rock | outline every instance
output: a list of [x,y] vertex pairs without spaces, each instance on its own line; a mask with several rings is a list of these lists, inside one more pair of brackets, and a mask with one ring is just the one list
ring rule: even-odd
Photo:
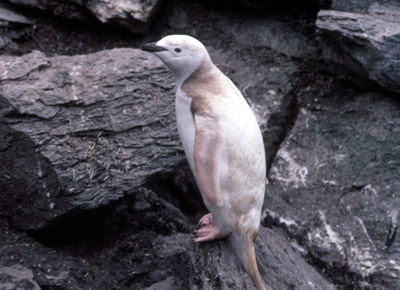
[[[256,254],[260,272],[268,289],[335,289],[335,287],[324,278],[305,261],[298,249],[289,242],[282,231],[276,228],[270,229],[261,227],[260,232],[256,240]],[[219,243],[207,244],[198,246],[193,245],[199,249],[194,251],[195,255],[192,259],[195,275],[203,282],[200,284],[191,284],[191,289],[255,289],[251,280],[240,262],[240,254],[238,246],[238,238],[232,235],[226,240],[220,241]],[[193,250],[188,252],[193,256]]]
[[175,123],[173,82],[170,74],[158,59],[135,49],[115,49],[84,56],[61,56],[48,58],[38,51],[21,57],[0,57],[0,76],[1,126],[0,157],[1,163],[0,186],[1,190],[0,205],[2,215],[8,217],[17,228],[30,229],[42,227],[52,220],[72,210],[97,208],[118,199],[150,180],[157,174],[169,172],[184,159]]
[[9,0],[14,3],[43,10],[50,10],[56,15],[64,18],[71,19],[88,19],[89,15],[84,6],[82,6],[84,2],[77,0],[67,1],[45,0]]
[[[43,289],[119,289],[254,289],[252,282],[242,265],[239,258],[238,248],[234,236],[222,241],[200,245],[192,242],[188,220],[178,213],[171,210],[173,206],[160,198],[152,190],[146,190],[132,197],[128,197],[105,210],[98,210],[97,217],[88,215],[75,220],[70,220],[58,229],[61,233],[56,233],[55,228],[43,230],[41,237],[35,235],[40,241],[45,242],[46,247],[22,233],[18,233],[4,223],[0,223],[0,235],[2,242],[2,254],[0,258],[0,269],[10,261],[18,261],[21,269],[30,274],[29,278],[33,285],[38,285]],[[262,228],[256,243],[257,257],[264,280],[274,289],[333,289],[335,288],[304,260],[302,253],[285,236],[283,230]],[[144,211],[131,211],[129,203],[140,201],[151,203],[151,208]],[[49,239],[58,239],[57,244],[48,244]],[[92,225],[90,229],[85,227]]]
[[40,286],[33,280],[33,272],[29,269],[17,264],[8,267],[4,266],[0,266],[0,285],[1,289],[8,290],[13,290],[24,289],[41,290]]
[[20,41],[22,37],[26,37],[26,31],[32,28],[33,21],[17,12],[15,8],[8,5],[4,3],[0,3],[0,54],[4,52],[10,53],[14,53],[19,51],[19,47],[16,40]]
[[235,0],[231,1],[227,0],[218,0],[219,3],[230,6],[234,5],[238,5],[255,9],[277,8],[281,8],[288,9],[289,7],[299,5],[298,3],[303,6],[308,5],[315,6],[319,7],[328,5],[326,0],[308,0],[294,1],[290,0],[278,1],[253,0]]
[[331,0],[331,4],[330,9],[333,10],[341,11],[354,12],[367,12],[372,3],[377,3],[381,4],[386,3],[390,3],[390,2],[394,3],[396,1],[390,0],[350,0],[352,1],[344,0]]
[[374,93],[357,93],[347,88],[332,84],[331,79],[320,79],[315,82],[326,83],[327,91],[322,91],[314,82],[298,92],[302,99],[302,107],[294,126],[285,142],[278,152],[270,171],[270,183],[267,188],[265,222],[280,226],[306,248],[313,261],[319,261],[320,270],[328,274],[334,283],[345,287],[380,289],[399,289],[400,241],[395,237],[399,221],[398,210],[400,206],[400,200],[397,195],[400,189],[400,184],[397,177],[400,173],[400,147],[395,145],[400,143],[400,104],[391,98]]
[[25,5],[41,9],[50,10],[56,15],[64,18],[73,19],[77,19],[87,21],[91,21],[90,16],[94,16],[103,23],[117,23],[127,28],[134,33],[142,33],[147,31],[149,25],[155,16],[159,11],[162,1],[158,0],[136,0],[132,1],[118,0],[101,0],[83,1],[79,0],[65,1],[61,2],[56,0],[9,0],[17,4]]
[[33,24],[33,21],[22,15],[15,12],[6,5],[1,3],[0,4],[0,21],[4,21],[9,22],[23,24]]
[[353,73],[373,81],[381,87],[396,92],[400,92],[400,57],[398,48],[400,44],[400,5],[396,4],[391,5],[387,4],[383,6],[375,4],[371,6],[368,14],[321,10],[318,14],[318,18],[316,24],[318,28],[323,34],[320,42],[325,60],[345,67]]
[[162,1],[156,0],[137,0],[133,1],[115,0],[108,1],[100,0],[95,1],[90,1],[87,3],[87,7],[102,23],[116,22],[134,30],[134,31],[139,32],[139,28],[144,31],[147,27],[143,24],[148,24],[158,12]]

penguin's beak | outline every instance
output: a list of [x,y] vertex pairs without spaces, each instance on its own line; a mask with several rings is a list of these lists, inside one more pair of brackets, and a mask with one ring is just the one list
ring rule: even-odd
[[166,51],[167,49],[161,46],[157,45],[157,42],[152,42],[154,43],[146,43],[141,45],[140,48],[141,50],[149,52],[155,52]]

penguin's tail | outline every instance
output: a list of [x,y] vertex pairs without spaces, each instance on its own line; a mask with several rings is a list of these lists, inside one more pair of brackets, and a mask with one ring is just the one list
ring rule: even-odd
[[242,249],[242,259],[245,267],[247,271],[251,277],[257,289],[258,290],[267,290],[267,289],[264,284],[258,269],[255,252],[254,244],[254,240],[251,236],[247,235],[243,235],[242,237],[241,235]]

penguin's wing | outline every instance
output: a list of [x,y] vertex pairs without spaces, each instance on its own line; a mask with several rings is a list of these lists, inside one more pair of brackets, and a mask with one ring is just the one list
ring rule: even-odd
[[197,180],[202,192],[209,201],[221,208],[223,204],[220,187],[219,174],[219,163],[221,158],[220,156],[222,145],[222,135],[219,133],[218,124],[215,119],[211,118],[211,117],[194,114],[195,124],[194,158],[194,167]]

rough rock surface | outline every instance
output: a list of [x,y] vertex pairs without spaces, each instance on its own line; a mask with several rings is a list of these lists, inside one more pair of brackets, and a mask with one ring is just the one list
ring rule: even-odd
[[370,79],[380,86],[395,92],[400,92],[400,55],[399,51],[400,41],[400,4],[388,3],[381,5],[375,3],[369,7],[368,14],[362,13],[356,13],[327,10],[321,10],[318,14],[317,26],[324,34],[321,42],[324,52],[325,59],[343,66],[362,77]]
[[97,208],[121,197],[146,182],[157,173],[171,171],[183,158],[175,124],[173,86],[171,76],[159,60],[138,50],[128,49],[117,49],[84,56],[46,58],[40,51],[20,57],[0,57],[1,136],[2,162],[0,180],[1,191],[7,193],[1,195],[1,215],[10,218],[15,226],[26,229],[44,226],[47,221],[74,209]]
[[51,10],[56,15],[65,18],[89,21],[90,15],[94,16],[103,23],[117,23],[127,28],[133,32],[145,32],[148,28],[148,26],[158,11],[161,5],[161,1],[157,0],[135,0],[131,1],[121,0],[91,0],[87,1],[75,0],[62,1],[56,0],[9,0],[12,2],[18,4],[30,6],[41,9]]
[[347,277],[332,274],[333,281],[345,287],[384,289],[398,289],[400,285],[400,245],[396,235],[399,219],[400,200],[398,195],[400,184],[397,177],[400,173],[400,129],[400,103],[390,98],[374,93],[358,93],[340,86],[333,86],[330,78],[317,80],[326,83],[329,88],[321,93],[315,82],[310,84],[305,91],[299,90],[303,105],[290,135],[278,152],[270,172],[271,183],[267,189],[265,220],[280,224],[291,235],[301,242],[313,258],[321,263],[323,269],[330,273],[339,273],[345,269],[348,273]]

